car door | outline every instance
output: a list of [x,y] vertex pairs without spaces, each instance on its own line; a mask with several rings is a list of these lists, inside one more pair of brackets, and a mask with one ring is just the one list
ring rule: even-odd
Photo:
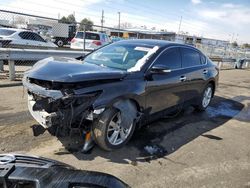
[[36,39],[36,34],[32,32],[24,31],[25,32],[20,32],[19,35],[20,36],[22,40],[20,40],[23,45],[32,46],[42,46],[42,45],[39,40],[38,42]]
[[181,56],[180,52],[179,47],[172,47],[167,49],[160,54],[156,59],[151,67],[158,65],[163,65],[168,68],[172,72],[162,73],[151,73],[149,68],[147,75],[146,94],[146,106],[148,110],[149,108],[151,114],[155,113],[184,102],[185,98],[185,78],[183,74],[183,70],[181,68]]
[[205,82],[206,74],[208,74],[208,70],[205,67],[204,59],[202,62],[202,54],[197,50],[192,48],[186,47],[182,47],[180,48],[182,59],[182,66],[184,71],[183,74],[185,74],[186,78],[186,100],[190,100],[195,99],[200,96],[203,90]]
[[36,43],[38,46],[45,47],[51,47],[51,45],[47,43],[48,42],[41,37],[41,36],[36,33],[32,33],[32,37],[35,45]]

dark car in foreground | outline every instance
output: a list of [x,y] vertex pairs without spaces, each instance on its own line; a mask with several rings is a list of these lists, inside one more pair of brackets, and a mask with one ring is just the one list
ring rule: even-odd
[[129,187],[129,186],[117,178],[111,175],[103,173],[83,170],[78,170],[66,164],[53,160],[41,157],[32,156],[16,154],[0,154],[0,188],[52,188],[114,188],[112,187],[122,188]]
[[79,60],[63,58],[48,58],[36,63],[32,69],[25,73],[23,80],[24,85],[28,91],[28,104],[30,112],[43,128],[47,129],[51,134],[65,136],[70,135],[72,130],[78,130],[81,132],[90,133],[90,137],[103,149],[108,151],[120,148],[128,142],[134,132],[135,128],[161,117],[173,110],[175,107],[182,108],[183,106],[190,105],[201,111],[205,110],[208,106],[213,96],[217,85],[219,72],[217,67],[199,50],[191,46],[174,43],[158,40],[126,40],[114,43],[104,47],[91,53]]

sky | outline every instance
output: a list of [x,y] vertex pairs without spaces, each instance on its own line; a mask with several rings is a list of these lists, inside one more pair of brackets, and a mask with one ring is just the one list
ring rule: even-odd
[[181,32],[187,32],[191,35],[201,36],[205,37],[231,41],[236,41],[239,43],[250,43],[250,0],[181,0],[169,1],[171,0],[75,0],[71,1],[67,0],[43,0],[39,1],[29,0],[0,0],[0,9],[10,10],[15,11],[49,17],[56,18],[74,13],[77,21],[80,21],[84,18],[89,18],[97,25],[101,25],[101,13],[104,9],[104,26],[108,26],[112,27],[118,25],[118,12],[121,12],[121,23],[129,23],[136,27],[146,26],[149,30],[154,27],[158,30],[164,29],[168,31],[178,32],[181,18],[182,17],[180,29]]

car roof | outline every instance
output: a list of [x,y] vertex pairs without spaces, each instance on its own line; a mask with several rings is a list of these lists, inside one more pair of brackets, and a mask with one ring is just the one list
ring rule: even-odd
[[35,33],[33,31],[24,29],[10,28],[0,28],[2,30],[8,30],[18,32],[30,32]]
[[[106,34],[106,33],[99,32],[91,31],[85,31],[88,33],[103,34],[107,35]],[[76,31],[79,32],[85,32],[83,31]]]
[[189,47],[195,49],[196,49],[196,48],[190,45],[177,43],[175,42],[163,40],[149,39],[131,39],[127,40],[122,40],[115,43],[122,43],[133,44],[142,45],[155,46],[164,47],[162,48],[173,46],[178,46]]

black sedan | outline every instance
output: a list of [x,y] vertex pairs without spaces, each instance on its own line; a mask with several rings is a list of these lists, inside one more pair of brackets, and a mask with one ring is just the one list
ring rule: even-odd
[[160,40],[127,40],[114,43],[97,50],[78,60],[66,58],[49,58],[39,61],[32,69],[25,73],[23,80],[24,85],[28,91],[28,104],[30,112],[43,128],[47,130],[52,134],[58,136],[66,136],[71,134],[72,130],[78,130],[86,135],[86,142],[90,143],[92,139],[103,149],[108,151],[120,148],[128,142],[132,135],[136,127],[146,124],[150,121],[161,117],[177,108],[181,108],[187,105],[192,105],[198,110],[202,111],[207,108],[214,94],[218,81],[219,72],[217,67],[200,51],[194,47]]

